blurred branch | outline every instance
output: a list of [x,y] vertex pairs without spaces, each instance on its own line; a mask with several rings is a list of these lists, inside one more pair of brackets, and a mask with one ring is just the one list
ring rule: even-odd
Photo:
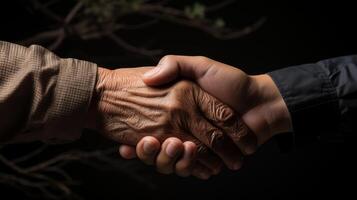
[[153,19],[139,24],[123,24],[121,25],[121,29],[130,30],[135,30],[147,28],[158,23],[160,21],[157,19]]
[[75,151],[61,154],[57,156],[45,161],[25,169],[26,172],[34,172],[46,169],[47,168],[58,163],[76,160],[86,159],[100,157],[98,156],[103,156],[108,154],[113,153],[117,150],[115,149],[106,149],[108,150],[104,150],[89,152],[84,152],[80,151],[76,152]]
[[32,151],[25,155],[12,160],[13,163],[19,163],[29,160],[34,157],[38,155],[43,152],[43,151],[47,149],[48,145],[45,144],[40,147]]
[[64,40],[66,36],[66,33],[64,29],[60,29],[57,36],[56,40],[51,44],[50,44],[48,48],[51,50],[55,50],[56,49],[61,45]]
[[62,30],[63,29],[55,29],[57,30],[52,30],[40,33],[37,34],[31,37],[19,42],[20,43],[24,45],[27,45],[46,42],[50,40],[52,40],[58,37],[60,34]]
[[[186,26],[195,28],[206,32],[219,39],[225,40],[239,38],[249,34],[255,31],[263,25],[266,20],[266,16],[261,18],[251,25],[242,28],[237,30],[232,30],[228,28],[217,28],[212,26],[210,21],[206,19],[189,19],[184,12],[178,9],[165,7],[158,5],[143,5],[139,12],[144,15],[156,18],[161,20],[183,25]],[[225,4],[221,3],[219,7],[225,5]],[[232,1],[227,1],[228,4]]]
[[124,49],[130,52],[131,52],[147,56],[152,56],[160,54],[163,51],[159,50],[149,50],[142,48],[138,48],[128,43],[124,40],[118,36],[113,34],[114,33],[109,33],[107,36],[114,42],[118,45],[122,47]]
[[236,2],[236,0],[226,0],[222,1],[216,4],[209,6],[206,8],[206,12],[213,12],[221,9]]
[[[54,50],[58,48],[63,42],[67,36],[66,31],[68,25],[73,19],[79,11],[83,6],[83,4],[80,0],[77,4],[76,3],[64,19],[53,12],[48,8],[50,4],[45,5],[41,3],[37,0],[31,0],[34,5],[35,9],[37,9],[41,11],[45,16],[47,16],[52,19],[63,24],[62,27],[58,28],[58,29],[40,33],[25,40],[19,43],[26,45],[29,45],[33,43],[42,42],[46,41],[55,40],[47,47],[51,50]],[[56,1],[52,1],[52,3],[56,3]]]
[[72,9],[65,18],[64,22],[66,23],[64,24],[69,24],[71,21],[82,7],[83,7],[83,3],[82,2],[78,2]]
[[[70,186],[78,183],[63,169],[64,165],[72,161],[85,160],[96,163],[96,159],[100,160],[102,164],[97,166],[99,170],[104,166],[113,166],[114,162],[116,165],[115,159],[107,156],[116,152],[116,148],[112,148],[104,150],[100,150],[91,152],[76,151],[60,154],[47,160],[41,161],[32,165],[28,162],[26,167],[24,162],[43,152],[47,146],[43,146],[26,155],[11,160],[0,154],[0,163],[7,168],[8,173],[0,172],[0,182],[5,183],[18,188],[25,192],[30,189],[29,195],[37,194],[40,197],[48,199],[58,199],[71,198],[77,195],[71,190]],[[17,163],[23,162],[21,166]]]
[[37,0],[32,0],[31,3],[32,3],[35,10],[38,10],[46,16],[51,19],[58,22],[62,22],[63,20],[60,16],[56,14],[49,9],[48,8],[51,4],[59,2],[57,1],[50,1],[46,3],[48,4],[43,4],[41,3]]
[[[216,11],[221,9],[235,2],[234,0],[224,0],[210,6],[206,6],[196,3],[193,9],[188,12],[197,12],[202,13],[195,17],[197,14],[188,15],[186,10],[177,9],[168,5],[169,0],[157,1],[153,2],[144,0],[138,0],[134,1],[124,0],[120,1],[114,0],[90,1],[84,0],[79,0],[72,8],[65,17],[61,17],[55,14],[47,5],[43,4],[38,0],[32,0],[35,6],[46,16],[61,22],[58,28],[56,29],[39,33],[19,43],[26,45],[34,43],[46,43],[51,50],[55,50],[63,43],[66,38],[74,36],[86,40],[93,39],[108,38],[125,50],[134,53],[149,56],[160,54],[162,50],[149,50],[129,43],[117,35],[118,31],[125,30],[135,30],[147,28],[155,24],[160,20],[197,29],[207,33],[218,39],[224,40],[238,38],[245,36],[259,29],[265,21],[265,16],[248,26],[237,29],[228,28],[222,19],[218,19],[214,21],[205,17],[204,13]],[[121,23],[118,19],[133,15],[149,16],[152,20],[132,25]],[[76,16],[78,20],[72,22]]]
[[62,0],[46,0],[46,2],[42,5],[45,7],[49,7],[59,2],[60,1]]

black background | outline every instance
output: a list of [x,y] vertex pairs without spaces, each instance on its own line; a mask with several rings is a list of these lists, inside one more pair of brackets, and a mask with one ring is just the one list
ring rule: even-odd
[[[193,198],[220,199],[230,198],[237,199],[290,199],[334,197],[353,199],[355,186],[354,151],[354,136],[341,137],[313,142],[301,147],[296,152],[281,153],[273,140],[265,145],[254,155],[247,160],[243,168],[237,172],[225,172],[204,182],[193,178],[182,178],[157,174],[153,168],[148,167],[137,161],[122,161],[131,168],[130,172],[118,171],[99,171],[83,166],[73,166],[70,170],[83,183],[74,189],[86,199],[135,199],[140,198],[173,199]],[[166,54],[203,55],[238,67],[251,74],[257,74],[288,66],[316,61],[327,58],[357,53],[356,38],[356,12],[353,4],[342,1],[327,2],[323,1],[291,1],[279,2],[250,0],[252,1],[240,1],[216,14],[222,16],[230,26],[239,27],[246,25],[263,16],[267,16],[267,22],[256,32],[243,38],[226,41],[217,40],[203,32],[180,26],[162,23],[143,31],[121,33],[123,37],[135,44],[140,45],[149,42],[153,43],[152,47],[164,49]],[[111,68],[147,65],[155,65],[159,57],[155,58],[142,57],[122,50],[106,39],[82,42],[74,38],[68,40],[55,52],[63,57],[72,57],[89,60]],[[44,29],[49,23],[38,14],[29,12],[26,1],[4,1],[0,6],[0,39],[15,42]],[[81,140],[69,145],[57,146],[57,149],[79,147],[93,149],[99,145],[113,145],[96,134],[87,131]],[[1,184],[0,191],[1,199],[26,198],[18,191]],[[127,173],[135,173],[147,182],[139,182],[132,179]],[[24,148],[21,144],[12,148],[17,151]],[[190,1],[181,1],[175,0],[176,5]]]

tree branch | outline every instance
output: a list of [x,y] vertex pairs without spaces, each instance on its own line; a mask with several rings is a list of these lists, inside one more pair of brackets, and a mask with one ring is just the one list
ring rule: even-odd
[[208,12],[213,12],[221,9],[236,2],[236,0],[223,0],[225,1],[220,1],[219,3],[206,7],[205,11]]
[[147,56],[153,56],[158,55],[163,51],[159,50],[148,50],[143,48],[139,48],[132,45],[128,43],[124,40],[118,36],[117,36],[112,33],[107,34],[107,36],[114,42],[118,45],[122,47],[124,49],[130,52],[136,53]]
[[62,29],[55,29],[57,30],[52,30],[40,33],[33,36],[29,38],[19,42],[19,43],[27,46],[28,45],[45,42],[52,40],[56,38],[58,38],[62,31]]
[[73,19],[78,12],[83,6],[83,4],[80,0],[72,9],[69,13],[65,18],[64,22],[66,23],[64,24],[69,24]]
[[212,26],[212,22],[206,19],[192,19],[188,18],[184,12],[180,10],[173,8],[164,7],[159,5],[143,5],[138,12],[143,15],[151,17],[165,21],[190,27],[198,29],[203,31],[219,39],[225,40],[229,39],[233,39],[242,37],[255,31],[262,26],[262,24],[266,21],[266,17],[263,17],[256,22],[249,26],[241,28],[235,31],[227,28],[217,28]]
[[49,50],[54,50],[58,48],[62,43],[64,40],[66,36],[66,33],[64,29],[61,29],[59,34],[56,40],[50,45],[49,44],[49,48],[48,46]]
[[[61,169],[63,163],[69,161],[93,158],[105,158],[109,154],[116,152],[116,148],[113,148],[105,150],[101,150],[90,152],[75,151],[64,154],[61,154],[50,159],[41,162],[32,166],[24,167],[18,165],[15,161],[25,161],[43,151],[45,147],[41,147],[33,153],[17,158],[19,159],[10,160],[0,154],[0,163],[12,170],[10,173],[6,173],[0,172],[0,182],[19,188],[23,188],[25,193],[28,188],[32,188],[37,190],[37,193],[42,194],[39,197],[51,199],[60,199],[77,196],[70,188],[71,185],[77,184],[68,173]],[[103,164],[104,166],[111,165],[112,160],[108,158]],[[31,190],[27,195],[33,195],[34,191]]]
[[131,30],[135,30],[147,28],[153,25],[158,23],[160,21],[157,19],[152,19],[154,20],[150,20],[146,22],[138,24],[132,24],[134,25],[128,24],[122,24],[120,29]]
[[48,5],[50,5],[52,4],[48,4],[50,3],[50,1],[47,5],[44,5],[37,0],[32,0],[32,3],[35,9],[39,10],[41,12],[46,16],[55,21],[59,22],[63,22],[63,21],[62,17],[61,17],[53,12],[49,9],[48,10]]
[[17,158],[12,160],[12,162],[18,164],[16,163],[20,163],[28,160],[38,155],[43,152],[43,151],[47,149],[48,145],[45,144],[43,145],[37,149],[36,149],[21,157],[19,157]]

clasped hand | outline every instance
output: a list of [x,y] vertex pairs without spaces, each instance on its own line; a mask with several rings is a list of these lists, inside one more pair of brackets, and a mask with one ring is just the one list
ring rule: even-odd
[[[99,68],[95,93],[90,111],[91,122],[95,122],[94,128],[109,138],[124,145],[120,147],[120,154],[125,158],[132,158],[137,156],[147,164],[156,165],[159,172],[167,174],[174,172],[181,176],[193,175],[199,178],[204,179],[219,172],[223,162],[229,169],[236,170],[241,167],[243,155],[251,154],[256,150],[258,145],[262,144],[276,133],[284,131],[290,128],[287,124],[283,125],[275,122],[278,121],[288,123],[288,113],[284,113],[284,109],[274,116],[277,120],[269,121],[272,117],[271,108],[280,109],[285,106],[277,88],[265,83],[271,83],[270,77],[249,76],[240,70],[218,62],[202,57],[165,56],[156,68],[147,67],[110,70]],[[270,92],[261,92],[271,86]],[[182,80],[179,76],[194,81]]]

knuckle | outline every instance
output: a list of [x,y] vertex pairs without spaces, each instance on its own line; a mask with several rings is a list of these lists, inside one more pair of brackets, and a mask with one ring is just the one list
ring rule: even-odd
[[172,100],[174,101],[170,101],[167,105],[166,110],[167,108],[167,112],[169,115],[171,117],[178,116],[176,115],[181,114],[185,112],[184,108],[181,102],[177,100]]
[[216,129],[214,129],[209,132],[209,145],[212,149],[216,149],[222,147],[224,144],[225,137],[223,133],[223,132],[220,131]]
[[128,135],[123,132],[120,132],[116,134],[115,133],[113,137],[115,138],[115,141],[123,143],[130,143],[128,142],[130,138],[128,138]]
[[239,124],[238,122],[237,128],[231,134],[230,132],[230,136],[235,143],[240,149],[244,155],[250,155],[254,153],[256,151],[257,147],[257,139],[254,133],[242,122],[240,122]]
[[142,120],[137,116],[131,116],[127,118],[126,123],[130,127],[137,131],[142,130],[144,130],[147,125],[144,120]]
[[191,92],[193,88],[193,86],[192,82],[185,80],[181,80],[183,81],[178,81],[180,82],[176,83],[175,88],[177,92],[180,92],[177,94],[186,94],[187,92]]
[[232,109],[225,105],[221,103],[220,102],[217,106],[216,104],[215,114],[217,121],[222,123],[227,124],[234,122],[236,120],[236,116],[234,111]]
[[211,61],[211,59],[207,57],[203,56],[196,56],[196,58],[199,62],[203,63],[207,63]]
[[194,155],[197,150],[197,147],[195,143],[192,141],[185,141],[183,144],[188,151],[192,151],[192,152]]
[[201,143],[197,145],[197,156],[200,157],[201,155],[205,155],[209,153],[209,148],[203,144]]
[[191,111],[189,110],[187,105],[182,101],[184,100],[175,99],[174,100],[170,100],[166,105],[166,114],[164,115],[163,122],[166,124],[174,125],[177,128],[185,128],[186,131],[186,129],[189,123],[189,116],[191,115]]
[[164,64],[162,63],[168,64],[169,64],[169,65],[174,63],[176,59],[176,56],[172,55],[167,55],[163,57],[162,57],[159,63],[159,65]]
[[239,142],[243,140],[244,139],[249,136],[249,132],[250,132],[249,128],[242,122],[237,122],[234,129],[231,134],[232,139],[237,142]]
[[172,144],[175,143],[173,144],[178,144],[178,145],[182,144],[182,142],[179,138],[175,137],[170,137],[165,140]]
[[165,62],[170,62],[174,61],[175,57],[174,55],[165,55],[165,56],[161,58],[160,63]]

